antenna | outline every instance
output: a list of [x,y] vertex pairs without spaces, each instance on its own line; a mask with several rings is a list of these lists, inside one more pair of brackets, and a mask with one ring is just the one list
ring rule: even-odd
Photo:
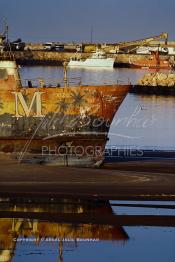
[[91,25],[91,45],[93,41],[93,25]]
[[6,39],[6,42],[8,42],[9,38],[9,28],[7,23],[7,19],[5,17],[4,22],[4,35]]

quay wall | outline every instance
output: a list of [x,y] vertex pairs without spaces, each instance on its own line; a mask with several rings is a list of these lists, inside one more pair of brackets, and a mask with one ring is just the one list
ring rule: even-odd
[[[48,51],[47,51],[28,50],[24,51],[16,51],[14,52],[15,58],[18,64],[23,65],[62,65],[64,61],[65,62],[68,62],[72,56],[75,56],[75,53],[64,52]],[[85,53],[86,54],[78,54],[78,57],[86,58],[90,55]]]
[[[48,51],[28,50],[24,50],[26,51],[16,51],[14,52],[15,58],[18,64],[23,65],[62,65],[64,61],[65,62],[69,62],[70,58],[75,56],[78,58],[85,58],[89,57],[91,53],[78,53],[66,52]],[[141,58],[142,57],[148,58],[150,55],[127,54],[115,54],[111,55],[110,53],[110,57],[114,56],[115,58],[115,63],[117,64],[127,63],[132,60],[136,60]],[[173,56],[172,59],[174,59]]]

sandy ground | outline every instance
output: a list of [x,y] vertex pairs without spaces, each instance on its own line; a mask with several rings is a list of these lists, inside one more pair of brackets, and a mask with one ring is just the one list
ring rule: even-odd
[[107,169],[113,170],[113,169],[129,171],[148,172],[150,172],[155,173],[153,172],[160,173],[168,173],[175,174],[175,158],[174,160],[169,159],[165,160],[158,160],[132,161],[125,162],[109,163],[105,163],[104,168]]
[[78,168],[50,166],[46,166],[37,164],[33,165],[27,164],[19,164],[14,161],[7,159],[0,159],[0,196],[33,196],[66,197],[102,199],[144,200],[175,200],[175,160],[163,160],[132,162],[110,163],[106,163],[104,167],[100,169]]

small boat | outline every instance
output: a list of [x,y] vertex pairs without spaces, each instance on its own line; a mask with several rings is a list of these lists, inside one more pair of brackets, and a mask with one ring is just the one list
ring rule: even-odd
[[85,59],[74,57],[72,57],[68,64],[68,67],[101,67],[105,68],[105,67],[109,68],[113,68],[114,66],[115,58],[108,58],[106,53],[105,52],[101,50],[97,50],[96,52],[92,54],[89,58]]
[[161,56],[161,58],[158,51],[154,51],[150,57],[148,58],[143,57],[143,58],[135,60],[136,61],[130,59],[128,66],[129,67],[136,68],[140,68],[157,69],[173,69],[174,67],[173,61],[172,63],[169,58]]
[[130,88],[130,84],[96,85],[87,86],[81,84],[80,79],[68,79],[66,68],[64,79],[53,82],[48,82],[42,79],[27,80],[26,85],[23,85],[13,56],[6,57],[6,53],[1,55],[0,64],[0,152],[11,154],[20,160],[20,162],[25,160],[48,163],[65,166],[82,166],[87,167],[100,165],[104,158],[103,154],[106,143],[108,139],[108,132],[114,116]]

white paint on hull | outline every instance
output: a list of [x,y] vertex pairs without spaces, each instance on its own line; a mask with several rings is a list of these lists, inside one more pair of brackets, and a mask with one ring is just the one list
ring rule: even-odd
[[6,69],[8,74],[8,75],[12,75],[16,76],[17,74],[17,66],[15,61],[0,61],[0,69]]
[[84,61],[83,60],[77,61],[71,60],[68,64],[69,67],[108,67],[113,68],[115,59],[111,58],[103,59],[93,59],[89,58]]
[[114,64],[115,58],[108,58],[106,53],[105,52],[101,50],[97,50],[96,52],[92,54],[89,58],[85,59],[86,60],[75,58],[77,57],[72,58],[68,64],[69,67],[104,67],[113,68]]

